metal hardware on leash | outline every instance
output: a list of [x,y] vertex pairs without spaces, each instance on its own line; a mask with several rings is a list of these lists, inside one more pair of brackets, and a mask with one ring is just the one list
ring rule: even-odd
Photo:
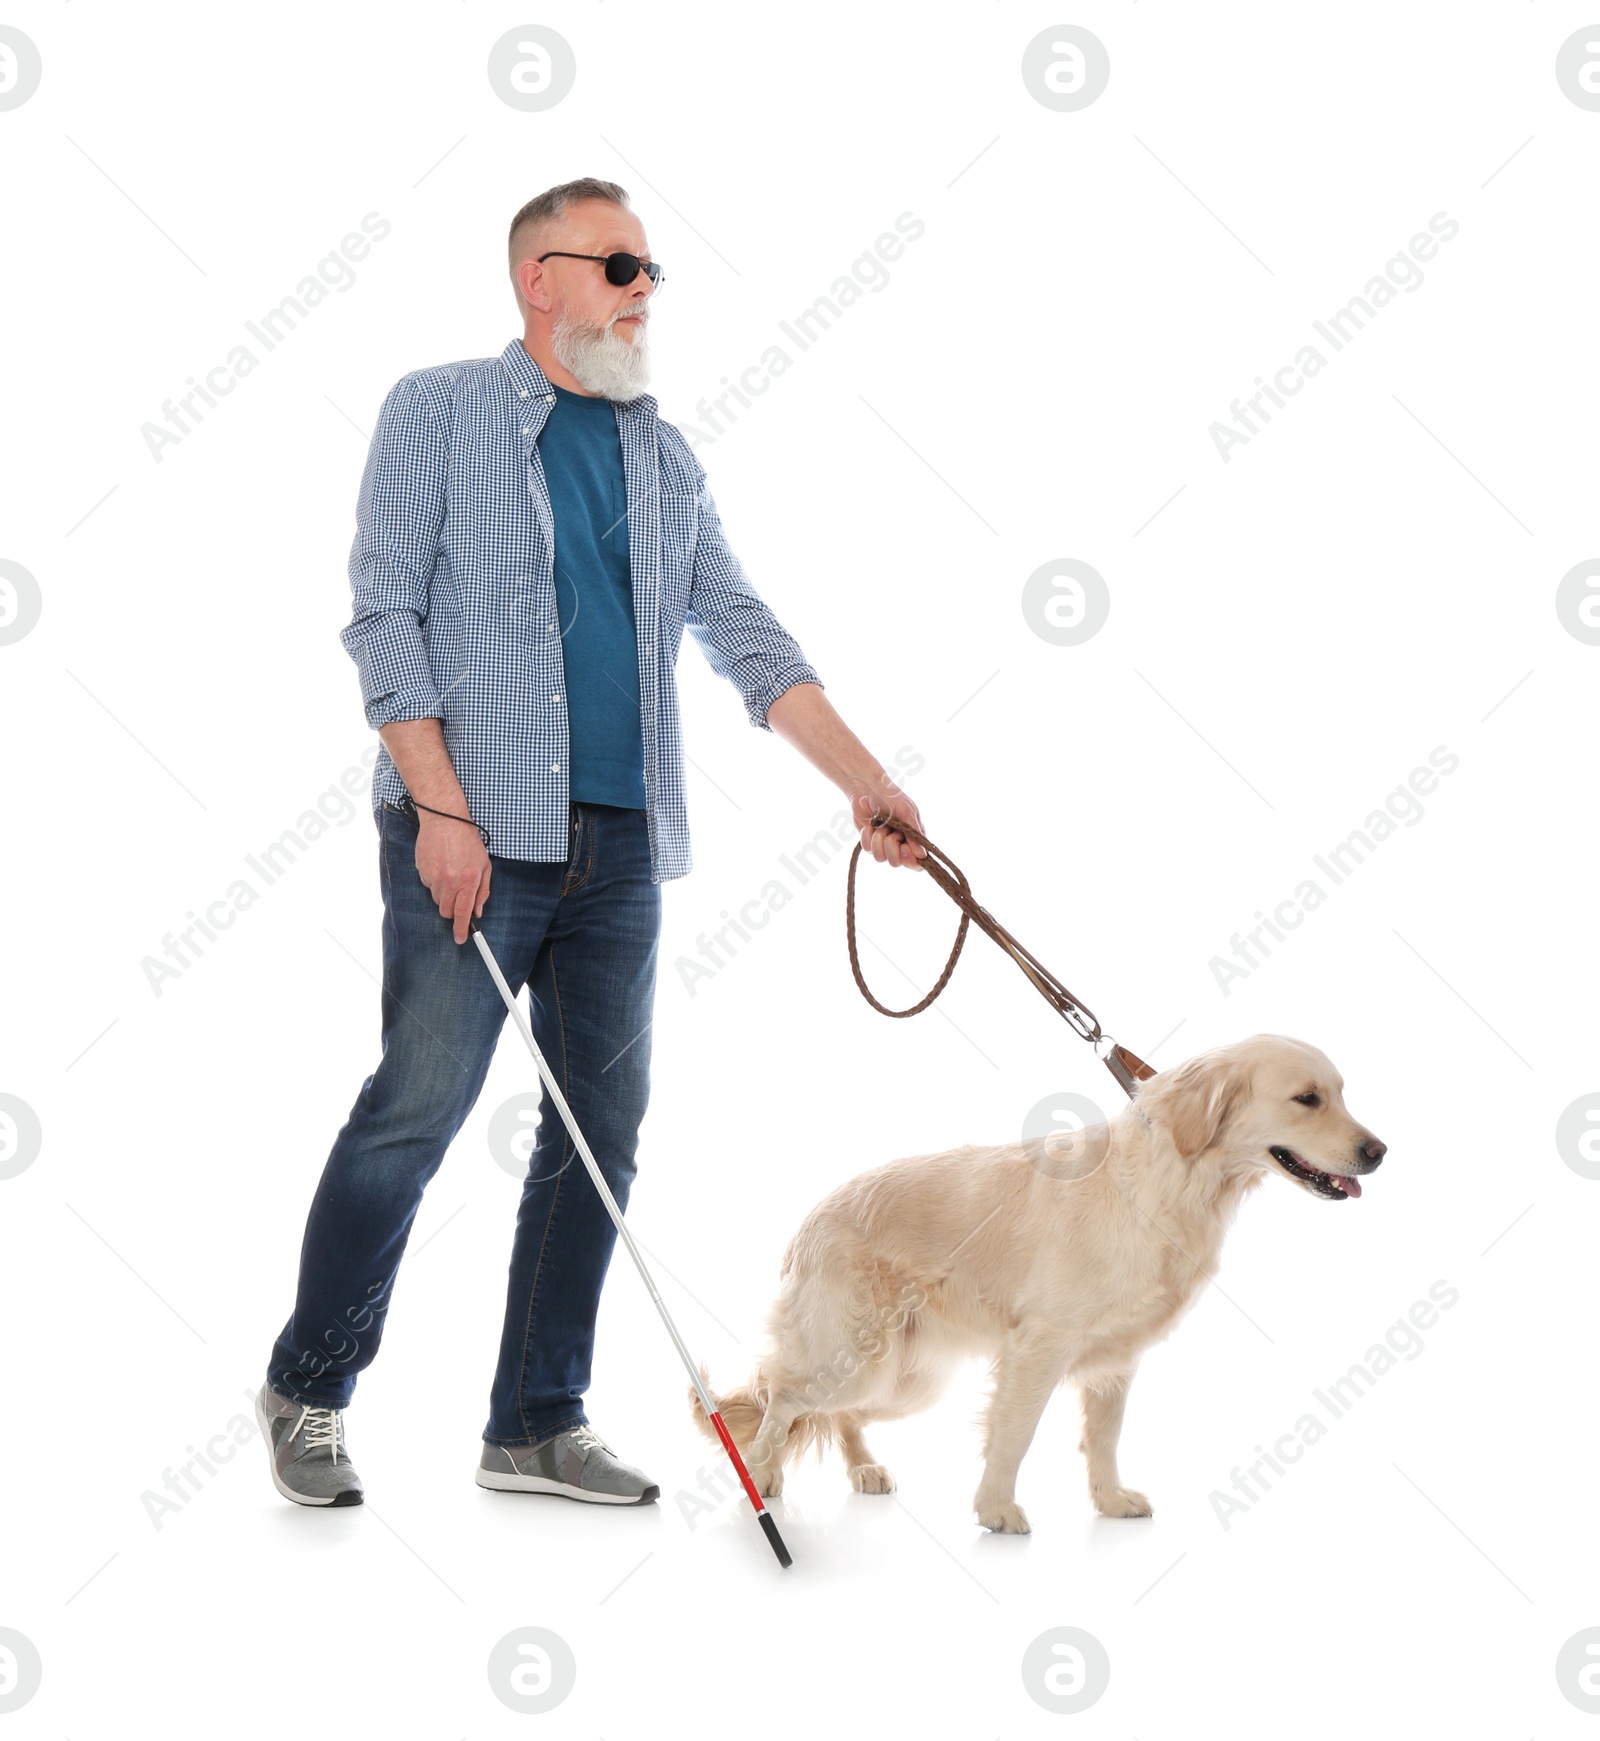
[[655,1285],[612,1194],[562,1092],[534,1038],[530,1026],[500,969],[475,914],[469,918],[469,932],[518,1030],[533,1057],[542,1082],[564,1122],[620,1236],[628,1250],[687,1369],[696,1392],[729,1457],[753,1507],[765,1535],[781,1566],[787,1569],[793,1562],[773,1519],[765,1507],[734,1442]]
[[904,1010],[890,1010],[869,991],[860,966],[856,940],[855,911],[855,869],[863,848],[858,840],[847,869],[846,914],[847,947],[853,976],[867,1003],[884,1015],[901,1019],[926,1009],[948,985],[965,941],[970,923],[976,923],[1016,964],[1045,999],[1095,1051],[1130,1098],[1135,1095],[1137,1081],[1155,1076],[1155,1069],[1103,1031],[1096,1015],[973,899],[967,878],[948,856],[914,826],[899,818],[874,814],[869,823],[874,827],[889,826],[926,850],[918,865],[957,904],[961,917],[951,953],[934,987],[917,1003]]
[[[1102,1035],[1100,1040],[1095,1042],[1094,1049],[1130,1098],[1134,1096],[1136,1080],[1156,1074],[1151,1068],[1115,1042],[1110,1035]],[[1140,1066],[1138,1071],[1132,1070],[1125,1058]],[[1106,1045],[1107,1050],[1101,1051],[1102,1043]]]

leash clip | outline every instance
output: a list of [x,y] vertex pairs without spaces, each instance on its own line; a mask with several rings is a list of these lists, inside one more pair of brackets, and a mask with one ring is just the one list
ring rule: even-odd
[[1132,1098],[1136,1095],[1137,1079],[1123,1061],[1120,1047],[1112,1036],[1103,1032],[1093,1042],[1093,1049],[1106,1065],[1125,1092]]

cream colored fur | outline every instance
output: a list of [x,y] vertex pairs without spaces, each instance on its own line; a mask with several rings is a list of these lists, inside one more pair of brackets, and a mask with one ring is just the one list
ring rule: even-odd
[[[1268,1151],[1277,1144],[1317,1171],[1349,1178],[1375,1169],[1384,1148],[1343,1106],[1341,1077],[1321,1050],[1283,1036],[1261,1035],[1202,1054],[1141,1084],[1136,1099],[1108,1123],[1066,1135],[898,1159],[840,1185],[807,1215],[783,1257],[780,1292],[767,1317],[768,1346],[750,1383],[714,1399],[762,1494],[781,1493],[784,1464],[810,1445],[838,1444],[858,1492],[890,1493],[895,1481],[865,1445],[865,1426],[928,1409],[966,1356],[988,1356],[994,1381],[985,1419],[984,1470],[974,1498],[978,1521],[993,1531],[1026,1533],[1030,1526],[1014,1495],[1018,1471],[1052,1392],[1069,1379],[1081,1392],[1089,1488],[1096,1510],[1113,1517],[1148,1517],[1151,1502],[1121,1481],[1117,1448],[1128,1386],[1143,1350],[1169,1333],[1217,1268],[1223,1239],[1244,1196],[1271,1172],[1292,1179]],[[716,1434],[691,1387],[691,1404],[702,1432]]]

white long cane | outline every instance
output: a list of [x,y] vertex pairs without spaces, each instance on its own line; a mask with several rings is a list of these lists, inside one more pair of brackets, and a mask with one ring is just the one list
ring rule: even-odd
[[703,1381],[675,1325],[628,1230],[622,1214],[577,1123],[534,1038],[530,1027],[500,969],[475,914],[469,918],[469,931],[518,1030],[533,1057],[542,1082],[566,1126],[618,1232],[628,1250],[690,1376],[692,1382],[755,1511],[760,1524],[782,1567],[788,1568],[793,1562],[773,1519],[756,1488],[734,1442]]

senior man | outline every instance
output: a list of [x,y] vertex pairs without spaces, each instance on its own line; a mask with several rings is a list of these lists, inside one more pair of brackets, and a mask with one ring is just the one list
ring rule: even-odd
[[[510,225],[509,268],[525,330],[496,357],[418,370],[402,378],[384,400],[361,485],[350,569],[354,614],[340,636],[359,672],[367,720],[381,735],[372,791],[383,902],[382,1050],[330,1152],[307,1218],[293,1312],[276,1342],[256,1405],[276,1488],[297,1504],[344,1506],[363,1501],[342,1423],[358,1375],[376,1356],[398,1266],[424,1189],[478,1098],[507,1011],[467,936],[475,914],[511,986],[529,985],[532,1027],[620,1207],[627,1206],[646,1101],[662,884],[691,869],[674,667],[684,627],[742,696],[752,724],[778,733],[840,788],[875,860],[915,868],[920,852],[891,823],[921,824],[916,807],[834,711],[813,668],[752,587],[725,539],[702,465],[648,393],[648,328],[663,275],[622,186],[589,178],[554,187],[523,206]],[[611,1504],[651,1502],[660,1489],[597,1434],[585,1412],[599,1299],[616,1230],[546,1097],[514,1228],[504,1324],[476,1480],[481,1486]]]

